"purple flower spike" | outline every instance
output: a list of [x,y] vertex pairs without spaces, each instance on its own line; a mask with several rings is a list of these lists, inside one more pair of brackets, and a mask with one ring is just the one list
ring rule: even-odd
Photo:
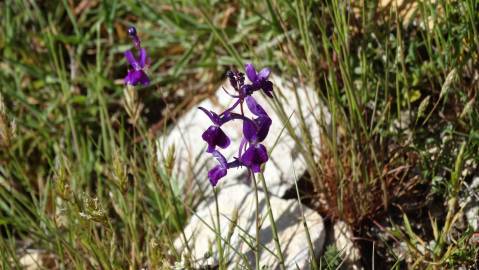
[[245,152],[241,157],[240,159],[243,164],[248,167],[254,172],[252,173],[256,173],[260,172],[262,164],[268,161],[268,154],[264,145],[260,144],[255,144],[257,145],[251,145]]
[[147,56],[145,48],[141,48],[139,55],[139,61],[134,57],[133,53],[129,50],[125,52],[125,57],[133,69],[129,70],[125,79],[125,84],[136,85],[140,84],[144,85],[148,85],[150,81],[147,75],[144,70],[146,66]]
[[272,82],[268,80],[268,78],[271,72],[269,68],[264,68],[258,73],[257,73],[255,68],[254,68],[253,64],[250,63],[245,65],[245,71],[248,78],[251,81],[252,85],[245,85],[246,90],[245,91],[249,93],[253,93],[252,92],[257,90],[262,89],[264,93],[268,96],[272,98],[274,96],[272,95],[273,87]]
[[[215,187],[220,179],[227,175],[227,171],[232,168],[245,166],[252,173],[257,173],[261,171],[261,166],[269,159],[267,149],[261,142],[267,137],[272,121],[264,109],[252,96],[254,92],[261,89],[264,93],[273,98],[272,90],[273,92],[272,84],[268,79],[271,72],[269,68],[264,68],[258,73],[252,64],[246,64],[245,69],[246,76],[252,82],[249,84],[245,84],[245,74],[237,71],[230,71],[225,74],[236,93],[232,94],[225,90],[230,97],[237,99],[230,108],[225,109],[222,113],[218,114],[205,108],[199,107],[209,118],[213,124],[202,134],[202,138],[206,141],[208,145],[207,152],[211,153],[220,163],[208,171],[208,177],[212,186]],[[243,134],[236,157],[230,162],[216,149],[216,146],[223,148],[227,148],[231,142],[229,138],[221,128],[224,124],[233,120],[240,120],[243,124]],[[254,116],[253,119],[245,115],[243,106],[245,102],[249,110]],[[233,112],[238,106],[241,108],[240,113]]]
[[127,74],[125,78],[124,77],[125,84],[130,85],[149,85],[150,81],[145,71],[146,66],[147,67],[149,60],[145,49],[140,47],[140,41],[137,35],[136,29],[133,27],[129,27],[128,32],[129,36],[133,39],[136,48],[139,50],[138,59],[136,58],[131,50],[126,51],[124,54],[126,59],[130,65],[132,69],[129,69]]
[[218,146],[222,148],[226,148],[230,145],[230,141],[229,137],[225,134],[219,126],[215,126],[213,125],[208,128],[202,135],[203,140],[207,142],[208,143],[208,147],[207,152],[211,153],[212,152],[214,151],[216,146]]

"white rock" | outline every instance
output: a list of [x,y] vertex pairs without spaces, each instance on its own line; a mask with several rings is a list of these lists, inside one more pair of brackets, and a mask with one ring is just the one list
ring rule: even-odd
[[50,254],[43,250],[33,249],[26,249],[24,255],[19,259],[19,263],[22,268],[27,270],[46,269],[52,269],[57,267],[54,255]]
[[[223,239],[227,239],[229,234],[229,245],[222,241],[225,257],[228,262],[228,267],[234,270],[237,265],[241,270],[246,262],[254,269],[255,263],[255,254],[248,244],[255,245],[256,225],[256,214],[255,193],[251,188],[243,184],[230,184],[219,191],[218,198],[220,215],[221,235]],[[296,265],[301,269],[309,269],[309,263],[310,259],[307,234],[301,222],[302,216],[298,202],[294,200],[285,200],[272,196],[270,200],[278,231],[279,239],[284,256],[287,269],[296,269]],[[200,206],[198,211],[192,217],[184,232],[191,249],[191,258],[194,263],[193,267],[198,267],[210,265],[217,265],[218,257],[214,227],[216,223],[216,205],[212,196]],[[320,253],[323,247],[325,236],[323,221],[320,215],[308,208],[303,207],[305,217],[316,256]],[[267,214],[267,208],[264,193],[259,191],[259,199],[260,211],[263,222],[260,232],[260,238],[261,244],[266,246],[271,251],[276,253],[272,230]],[[260,258],[261,266],[266,266],[270,269],[278,269],[279,265],[276,257],[262,247]],[[175,242],[175,247],[183,254],[187,253],[183,237],[179,237]],[[233,223],[234,215],[237,210],[237,222]],[[205,260],[205,254],[212,254],[209,258]],[[244,255],[244,260],[238,253]]]
[[337,221],[333,226],[335,244],[343,259],[348,269],[362,269],[359,265],[360,256],[360,252],[358,248],[353,241],[353,233],[349,225],[342,221]]
[[466,190],[467,196],[465,199],[465,206],[464,210],[466,218],[468,223],[475,231],[479,231],[479,177],[477,176],[473,178],[472,183],[468,186]]
[[[273,122],[269,134],[264,143],[270,151],[273,146],[278,141],[270,156],[270,161],[266,164],[264,173],[269,185],[270,192],[278,196],[282,196],[286,190],[294,185],[294,178],[293,168],[298,178],[307,170],[305,159],[300,148],[307,148],[306,142],[292,138],[295,137],[300,138],[304,137],[301,133],[305,131],[310,133],[312,139],[313,159],[317,160],[319,156],[320,129],[317,123],[324,116],[328,122],[330,116],[319,102],[317,95],[312,91],[297,87],[295,96],[292,85],[277,77],[272,75],[275,93],[278,98],[277,103],[282,106],[283,110],[277,110],[278,106],[274,106],[272,100],[266,97],[259,91],[254,94],[255,99],[262,105],[271,117]],[[175,173],[178,191],[192,184],[194,193],[200,191],[205,195],[211,196],[211,191],[207,177],[207,171],[215,165],[215,159],[205,152],[206,144],[201,138],[201,134],[211,125],[209,118],[196,107],[201,106],[219,113],[230,106],[235,101],[223,91],[223,87],[231,92],[232,90],[226,81],[214,97],[203,101],[180,118],[169,132],[158,140],[159,152],[163,152],[174,143],[176,150],[176,160]],[[236,157],[242,134],[241,123],[237,122],[225,124],[224,130],[233,141],[227,150],[220,150],[227,158]],[[227,176],[220,181],[245,182],[246,169],[229,170]],[[290,117],[291,128],[284,130],[280,115],[286,118]],[[301,129],[300,110],[303,114],[305,125]],[[294,132],[293,136],[287,130]]]

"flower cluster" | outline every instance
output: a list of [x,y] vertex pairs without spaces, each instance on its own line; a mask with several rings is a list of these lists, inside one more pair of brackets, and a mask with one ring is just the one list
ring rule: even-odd
[[124,80],[126,85],[137,85],[141,84],[145,86],[149,84],[150,80],[144,70],[149,66],[149,59],[145,49],[141,47],[141,43],[139,37],[137,36],[137,32],[135,27],[130,27],[128,30],[128,34],[132,39],[136,49],[138,50],[138,58],[136,58],[131,50],[127,50],[124,54],[132,69],[129,69],[127,74]]
[[[228,169],[244,166],[248,168],[250,172],[255,173],[260,172],[262,164],[268,161],[268,154],[265,146],[261,143],[266,137],[273,122],[261,105],[253,98],[252,94],[257,90],[261,90],[268,96],[272,98],[273,87],[272,82],[268,80],[270,73],[270,69],[264,68],[258,73],[252,64],[245,64],[245,72],[247,77],[251,83],[246,84],[244,74],[236,71],[228,71],[227,76],[231,85],[236,92],[232,94],[228,93],[231,97],[236,99],[232,106],[219,114],[201,107],[199,107],[209,118],[213,124],[201,135],[203,139],[208,145],[207,152],[212,154],[217,160],[219,164],[217,165],[208,172],[208,177],[212,185],[215,187],[219,180],[227,174]],[[223,124],[233,120],[240,120],[243,124],[243,137],[239,146],[238,155],[228,162],[224,156],[218,151],[218,147],[224,149],[230,146],[231,140],[222,129]],[[252,118],[245,116],[243,104],[245,104],[254,117]],[[233,112],[239,105],[240,113]]]

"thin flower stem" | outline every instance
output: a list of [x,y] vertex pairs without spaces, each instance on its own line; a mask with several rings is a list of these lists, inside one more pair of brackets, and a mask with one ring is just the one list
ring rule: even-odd
[[[269,221],[270,221],[273,233],[273,237],[275,242],[276,250],[277,250],[280,261],[280,269],[282,270],[286,270],[285,266],[284,257],[279,240],[277,229],[274,218],[270,202],[270,198],[268,189],[262,172],[259,173],[262,184],[264,190],[268,211]],[[253,180],[256,181],[254,178],[254,174],[253,176]]]
[[176,220],[179,226],[179,230],[181,231],[181,235],[185,244],[185,246],[188,252],[188,256],[192,255],[192,251],[188,243],[188,239],[185,234],[184,229],[184,225],[182,219],[180,215],[180,212],[177,205],[177,200],[174,193],[173,186],[171,182],[171,177],[172,176],[168,175],[168,184],[172,199],[173,199],[172,202],[176,218]]
[[260,217],[259,201],[258,192],[258,188],[256,180],[254,176],[254,174],[250,169],[250,175],[252,175],[253,179],[255,193],[256,213],[256,240],[255,253],[255,257],[256,269],[260,269],[260,222],[261,224]]
[[298,202],[298,204],[301,214],[303,227],[304,227],[308,242],[309,252],[310,252],[311,264],[313,270],[317,270],[318,268],[315,257],[315,254],[311,237],[307,223],[305,217],[303,208],[301,202],[301,197],[299,191],[297,180],[297,176],[294,167],[293,168],[293,172],[294,176],[296,193]]
[[215,199],[216,213],[216,221],[217,225],[216,234],[216,239],[219,256],[219,260],[218,265],[220,270],[223,269],[225,269],[224,266],[223,250],[221,240],[221,231],[220,216],[218,200],[217,195],[217,191],[215,187],[213,187],[214,195]]

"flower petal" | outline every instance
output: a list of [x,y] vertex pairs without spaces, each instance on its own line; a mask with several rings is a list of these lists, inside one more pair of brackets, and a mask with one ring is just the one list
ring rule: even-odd
[[243,134],[247,141],[251,143],[251,142],[255,142],[257,138],[257,128],[255,122],[247,118],[244,118],[243,123]]
[[221,122],[221,118],[215,113],[216,112],[210,111],[202,107],[197,107],[201,110],[208,116],[213,123],[213,124],[218,125],[218,126],[222,124]]
[[129,72],[128,70],[127,76],[125,78],[125,84],[134,85],[136,85],[139,77],[142,74],[138,74],[138,72],[134,70],[130,70]]
[[224,167],[220,165],[217,165],[208,172],[208,177],[211,184],[214,188],[216,186],[219,180],[227,174],[227,169]]
[[207,152],[212,152],[214,151],[216,146],[218,146],[222,148],[227,148],[230,144],[230,140],[226,134],[222,131],[220,127],[216,126],[210,126],[202,135],[203,140],[208,143],[208,147]]
[[263,68],[258,74],[258,79],[261,80],[267,80],[271,72],[272,71],[268,68]]
[[254,163],[255,153],[254,146],[250,146],[244,153],[240,158],[241,162],[246,166],[249,167]]
[[252,85],[250,84],[246,84],[241,87],[242,94],[245,96],[251,95],[255,90],[258,90]]
[[224,149],[228,147],[229,146],[231,142],[228,136],[223,132],[221,128],[218,128],[218,132],[216,141],[218,146]]
[[262,164],[268,161],[268,155],[265,147],[261,144],[257,145],[251,145],[245,152],[241,157],[241,162],[255,173],[260,172],[260,168]]
[[253,65],[254,64],[249,63],[245,65],[245,72],[249,80],[254,83],[255,82],[258,80],[257,73]]
[[144,85],[148,85],[150,81],[149,80],[148,76],[144,72],[143,70],[130,70],[125,78],[125,84],[134,85],[142,84]]
[[262,144],[260,144],[255,146],[257,158],[258,158],[258,162],[262,164],[263,163],[267,162],[269,158],[268,157],[268,153],[265,146]]
[[247,142],[247,140],[243,137],[241,140],[240,145],[238,151],[238,156],[241,157]]
[[254,115],[259,116],[266,115],[267,117],[267,114],[260,104],[257,103],[255,99],[251,96],[247,96],[245,100],[247,105],[249,109]]
[[273,98],[273,93],[272,95],[273,89],[273,85],[271,81],[265,81],[263,82],[261,87],[263,91],[268,97]]
[[254,172],[252,173],[257,173],[261,171],[261,166],[258,164],[254,163],[250,165],[250,169]]
[[270,127],[272,123],[272,120],[267,116],[261,116],[253,120],[255,121],[257,128],[258,126],[256,137],[256,142],[260,142],[264,140],[268,134],[269,132]]
[[132,85],[131,81],[132,82],[131,76],[133,72],[134,71],[129,71],[125,77],[124,79],[124,83],[128,85]]
[[124,55],[127,60],[132,67],[136,70],[140,69],[140,67],[131,50],[126,50],[128,51],[125,51]]
[[217,160],[222,167],[227,168],[228,164],[226,158],[218,151],[216,150],[212,152],[212,154]]
[[138,71],[141,75],[138,81],[141,84],[145,86],[149,85],[150,81],[148,76],[147,75],[143,70],[140,70]]
[[140,68],[144,68],[146,64],[147,54],[145,49],[143,48],[141,48],[139,54],[139,64]]

